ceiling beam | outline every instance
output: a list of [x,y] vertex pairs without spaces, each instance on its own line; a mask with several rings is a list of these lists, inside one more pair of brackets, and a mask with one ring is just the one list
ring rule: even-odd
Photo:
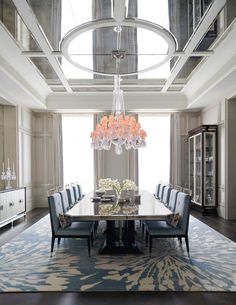
[[19,13],[27,27],[33,35],[49,62],[61,81],[68,92],[72,92],[72,91],[64,74],[57,60],[53,55],[52,57],[52,50],[44,34],[43,34],[36,18],[32,11],[31,7],[29,5],[26,0],[12,0],[14,3]]
[[204,34],[206,33],[213,21],[224,6],[226,2],[226,0],[214,0],[212,4],[208,9],[202,18],[199,25],[197,27],[193,33],[185,49],[184,50],[184,54],[180,56],[179,60],[178,60],[173,68],[171,73],[165,85],[162,90],[162,92],[167,92],[167,91],[169,87],[172,83],[191,55],[200,42]]
[[[47,97],[47,109],[53,111],[59,109],[64,109],[82,111],[94,111],[94,112],[111,110],[112,92],[90,92],[86,93],[76,93],[72,94],[64,93],[53,93]],[[128,111],[142,112],[143,111],[149,111],[149,112],[161,110],[172,111],[182,110],[186,109],[187,105],[187,100],[185,95],[181,93],[177,93],[169,92],[164,94],[157,92],[139,92],[138,94],[134,92],[124,92],[125,105],[125,109]]]

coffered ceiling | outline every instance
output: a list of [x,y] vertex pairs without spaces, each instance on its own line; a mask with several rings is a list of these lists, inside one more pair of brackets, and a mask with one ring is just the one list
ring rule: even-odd
[[[22,104],[36,110],[57,110],[70,111],[76,109],[82,111],[101,111],[110,109],[113,86],[113,77],[106,74],[115,74],[114,51],[116,51],[116,41],[117,35],[114,30],[116,23],[114,11],[116,0],[44,0],[0,0],[0,39],[1,43],[0,54],[0,103]],[[130,110],[141,111],[196,109],[203,107],[209,103],[235,94],[236,64],[236,28],[235,24],[236,8],[236,1],[216,0],[161,0],[137,0],[119,1],[118,13],[124,14],[121,24],[122,29],[121,36],[122,64],[120,68],[123,74],[121,86],[124,91],[126,108]],[[149,31],[148,26],[159,27],[174,35],[175,49],[163,65],[157,66],[170,51],[170,46],[161,32]],[[68,56],[63,51],[63,43],[68,35],[77,26],[80,32],[71,44],[69,50],[71,57],[78,65],[74,66],[68,60]],[[87,72],[88,70],[101,71],[105,74]],[[148,69],[156,65],[155,69]]]

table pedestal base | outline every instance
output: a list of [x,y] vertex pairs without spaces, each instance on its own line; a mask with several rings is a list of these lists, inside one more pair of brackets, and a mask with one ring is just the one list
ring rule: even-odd
[[106,235],[106,239],[104,243],[99,251],[99,254],[141,254],[142,252],[137,245],[135,241],[135,222],[133,221],[118,221],[119,225],[117,229],[115,226],[115,221],[107,221]]
[[112,246],[107,245],[106,241],[105,240],[104,243],[100,250],[99,249],[99,254],[143,254],[143,253],[136,244],[130,245],[125,245],[117,243],[114,243],[116,244]]

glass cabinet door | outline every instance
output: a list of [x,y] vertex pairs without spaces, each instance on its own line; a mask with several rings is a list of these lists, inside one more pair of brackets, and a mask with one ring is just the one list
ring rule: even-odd
[[195,200],[194,183],[195,172],[194,171],[194,137],[191,137],[189,140],[189,188],[191,191],[193,200]]
[[195,136],[195,202],[199,204],[202,204],[202,136],[203,135],[199,134]]
[[204,205],[206,206],[210,206],[215,205],[215,185],[216,181],[215,172],[215,137],[215,133],[211,132],[208,132],[204,133]]

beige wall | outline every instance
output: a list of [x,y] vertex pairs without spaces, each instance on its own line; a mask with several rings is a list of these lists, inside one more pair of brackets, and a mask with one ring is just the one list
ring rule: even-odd
[[[1,145],[0,152],[0,169],[2,172],[2,162],[4,162],[6,168],[7,163],[9,158],[10,162],[10,166],[12,169],[12,167],[13,161],[15,166],[17,176],[17,180],[11,182],[11,184],[14,188],[18,183],[17,160],[17,127],[16,108],[12,106],[6,106],[1,105],[0,108],[0,141]],[[0,187],[4,189],[4,182],[0,180]]]
[[54,151],[53,136],[53,115],[49,113],[34,113],[33,118],[33,160],[33,182],[34,204],[35,207],[47,207],[48,205],[47,201],[48,191],[54,188],[54,162],[53,155]]
[[179,184],[180,186],[188,188],[189,182],[189,163],[188,154],[189,156],[188,149],[188,132],[193,129],[199,126],[200,124],[200,112],[184,112],[180,114],[180,150],[181,150],[179,154],[180,158],[180,167],[181,167],[180,171],[181,175]]
[[236,128],[236,98],[226,101],[226,133],[225,131],[226,139],[226,149],[227,153],[226,158],[226,211],[226,219],[236,219],[236,184],[235,186],[236,180],[236,138],[235,134]]
[[[4,159],[4,144],[3,146],[4,140],[4,128],[3,111],[3,107],[4,106],[0,105],[0,172],[2,172],[2,163]],[[0,180],[0,188],[1,190],[4,186],[4,182]]]
[[34,208],[32,189],[33,185],[32,184],[32,141],[33,136],[32,129],[32,120],[33,114],[31,110],[22,107],[18,107],[17,111],[18,117],[18,176],[19,180],[18,185],[21,186],[26,187],[26,200],[27,206],[26,210],[29,211]]
[[216,103],[211,105],[211,107],[206,108],[201,111],[201,116],[202,124],[213,124],[218,125],[218,174],[217,192],[218,200],[218,215],[226,219],[226,211],[225,188],[225,163],[226,159],[225,140],[225,101],[219,101]]
[[[28,109],[23,107],[0,106],[0,168],[2,171],[2,165],[3,159],[6,165],[8,157],[10,159],[11,163],[14,162],[16,168],[17,180],[12,183],[13,186],[26,186],[26,192],[27,212],[37,207],[47,207],[47,191],[55,187],[55,172],[54,153],[53,130],[53,115],[48,113],[35,113]],[[4,184],[0,179],[0,187],[4,189]]]

